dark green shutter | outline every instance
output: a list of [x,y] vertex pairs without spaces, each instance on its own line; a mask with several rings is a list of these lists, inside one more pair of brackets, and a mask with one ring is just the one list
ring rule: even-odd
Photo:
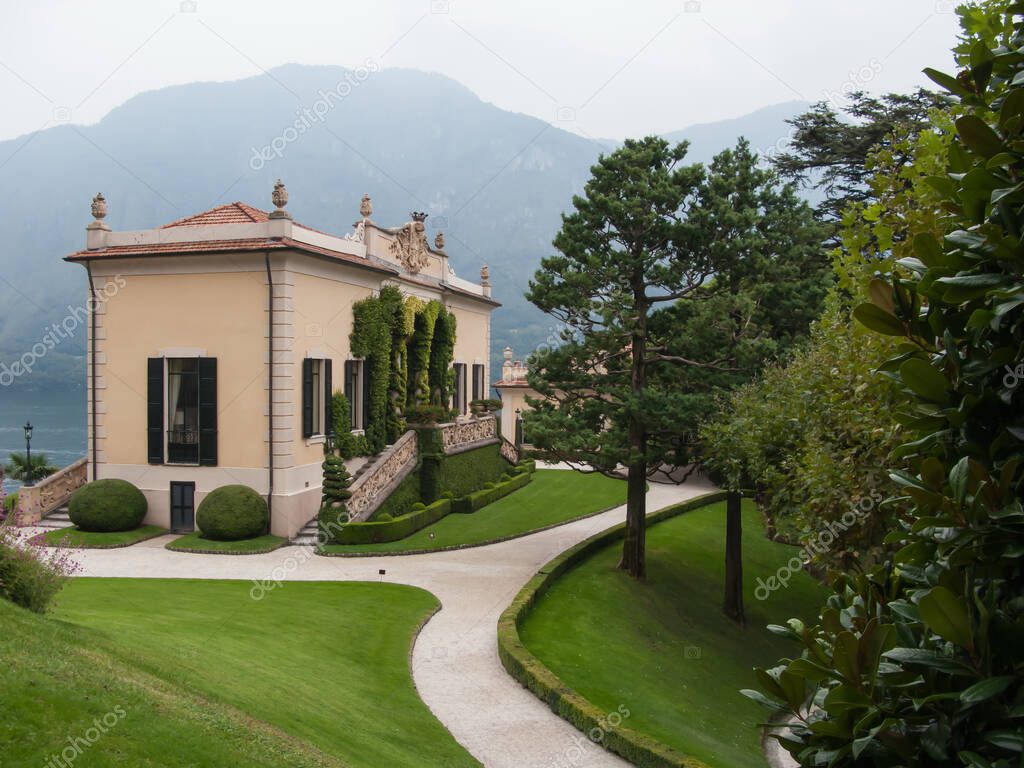
[[303,437],[308,438],[314,434],[313,421],[313,391],[312,372],[313,360],[309,358],[304,358],[302,365],[302,415]]
[[152,464],[162,464],[164,460],[164,442],[163,438],[164,428],[164,363],[163,358],[149,358],[147,368],[147,428],[148,462]]
[[364,359],[361,364],[363,376],[362,409],[362,425],[364,430],[370,426],[371,413],[370,410],[370,391],[372,383],[371,378],[370,362],[369,359]]
[[333,408],[332,397],[333,393],[332,382],[332,360],[328,358],[323,361],[324,395],[324,403],[323,407],[324,415],[324,433],[329,435],[334,434],[333,421]]
[[218,415],[217,398],[217,358],[202,357],[198,359],[199,387],[199,465],[212,466],[217,466],[218,438],[217,419]]

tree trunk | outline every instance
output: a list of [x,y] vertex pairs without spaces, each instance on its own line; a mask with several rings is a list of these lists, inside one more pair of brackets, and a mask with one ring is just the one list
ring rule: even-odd
[[646,577],[645,547],[646,503],[646,463],[635,463],[628,466],[626,526],[626,534],[619,568],[628,572],[633,578],[641,580]]
[[[646,484],[646,457],[647,443],[646,426],[636,412],[636,405],[628,415],[630,454],[628,466],[626,532],[619,568],[627,571],[634,578],[642,581],[646,576],[645,546]],[[633,329],[631,341],[631,390],[638,400],[646,389],[646,335],[647,304],[644,298],[646,290],[642,272],[637,272],[631,277],[638,322]]]
[[725,580],[724,611],[729,618],[741,624],[745,622],[743,599],[742,558],[742,534],[741,495],[737,492],[729,492],[727,500],[727,519],[725,565]]

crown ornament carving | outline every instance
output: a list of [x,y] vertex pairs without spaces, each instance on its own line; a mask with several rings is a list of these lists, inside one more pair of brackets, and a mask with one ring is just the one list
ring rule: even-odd
[[422,212],[414,211],[410,213],[412,220],[394,231],[394,236],[389,245],[389,252],[410,274],[417,274],[429,261],[429,249],[425,233],[425,220],[429,214]]
[[368,219],[373,214],[373,208],[372,201],[368,193],[364,193],[362,197],[359,210],[360,214],[364,219]]

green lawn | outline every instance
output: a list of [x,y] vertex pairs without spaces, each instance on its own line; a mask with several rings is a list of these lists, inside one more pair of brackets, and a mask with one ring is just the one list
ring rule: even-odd
[[115,548],[127,546],[168,533],[167,529],[154,525],[145,525],[129,531],[113,532],[95,532],[83,531],[76,528],[68,528],[49,531],[41,536],[44,543],[49,546],[54,546],[74,548]]
[[287,540],[281,537],[270,534],[238,541],[220,541],[202,538],[198,531],[178,537],[165,545],[166,549],[185,552],[212,553],[245,554],[258,554],[272,551],[286,544]]
[[528,649],[566,683],[608,713],[624,705],[631,713],[624,723],[717,768],[745,768],[765,764],[759,745],[758,726],[767,712],[738,694],[740,688],[757,688],[751,668],[770,664],[795,651],[795,646],[767,632],[767,623],[783,623],[791,616],[813,617],[825,594],[824,588],[802,572],[762,602],[753,595],[757,576],[766,579],[799,550],[764,539],[758,512],[745,502],[743,538],[746,628],[740,629],[722,615],[725,505],[720,503],[686,513],[651,527],[648,534],[648,582],[636,583],[615,569],[622,542],[604,549],[556,582],[524,623],[520,634]]
[[481,544],[513,537],[602,511],[625,502],[626,482],[601,475],[562,470],[537,470],[532,481],[526,486],[471,514],[454,513],[402,540],[384,543],[361,545],[327,545],[321,551],[330,554],[420,551]]
[[66,745],[68,737],[85,733],[96,718],[120,708],[126,713],[77,764],[85,766],[343,766],[371,768],[424,765],[424,754],[436,765],[475,766],[479,764],[458,745],[417,696],[409,669],[409,653],[416,628],[439,607],[435,598],[422,590],[390,584],[289,582],[258,600],[250,599],[251,582],[186,580],[74,579],[61,594],[54,617],[38,617],[0,600],[0,664],[2,668],[0,727],[3,765],[43,765]]

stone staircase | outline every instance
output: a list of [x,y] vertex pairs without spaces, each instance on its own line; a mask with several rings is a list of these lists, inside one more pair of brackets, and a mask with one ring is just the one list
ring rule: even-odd
[[55,530],[73,527],[75,525],[69,520],[68,508],[65,504],[42,518],[36,525],[41,528]]
[[[290,539],[290,544],[298,546],[306,546],[313,547],[317,545],[318,525],[316,517],[314,517]],[[370,457],[358,457],[364,461],[351,473],[352,483],[361,476],[373,465],[378,456],[372,456]],[[391,447],[387,446],[385,450]]]

